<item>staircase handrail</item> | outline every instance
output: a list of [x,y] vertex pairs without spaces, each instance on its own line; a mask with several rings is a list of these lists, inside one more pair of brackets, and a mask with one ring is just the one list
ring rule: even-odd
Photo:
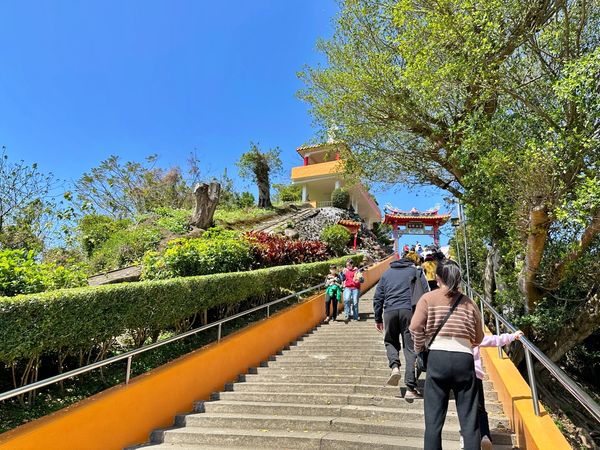
[[[532,393],[533,405],[536,416],[540,416],[537,385],[531,356],[532,354],[570,394],[600,423],[600,405],[557,365],[525,336],[522,336],[519,340],[523,346],[524,350],[530,388]],[[482,317],[484,312],[484,307],[488,309],[495,318],[496,330],[496,334],[500,334],[500,322],[512,333],[518,330],[506,317],[499,312],[480,294],[467,285],[469,291],[478,298]],[[502,346],[498,346],[499,357],[503,360]]]

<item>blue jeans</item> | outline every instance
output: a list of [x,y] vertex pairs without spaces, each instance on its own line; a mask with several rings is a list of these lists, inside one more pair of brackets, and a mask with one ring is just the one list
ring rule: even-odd
[[359,290],[355,288],[350,288],[346,287],[343,292],[344,302],[344,312],[346,319],[350,318],[351,306],[352,304],[353,313],[353,317],[355,321],[359,319],[358,305],[359,299]]

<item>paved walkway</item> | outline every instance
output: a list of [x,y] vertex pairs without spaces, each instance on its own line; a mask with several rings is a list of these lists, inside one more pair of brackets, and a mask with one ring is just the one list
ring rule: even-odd
[[[362,296],[360,303],[361,321],[346,324],[341,321],[321,325],[283,352],[231,385],[223,392],[214,394],[212,401],[197,403],[196,412],[176,418],[178,427],[154,432],[152,450],[175,449],[237,448],[318,449],[395,449],[414,450],[423,448],[424,417],[422,399],[409,403],[402,398],[403,388],[386,386],[389,370],[381,335],[374,327],[371,290]],[[507,421],[503,415],[490,382],[485,382],[486,396],[496,450],[511,449],[511,434],[506,431]],[[459,427],[454,403],[451,401],[444,431],[444,449],[459,449]]]

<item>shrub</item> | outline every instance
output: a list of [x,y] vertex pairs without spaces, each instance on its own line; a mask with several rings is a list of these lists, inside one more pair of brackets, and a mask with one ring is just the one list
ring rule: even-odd
[[85,284],[86,280],[85,272],[79,268],[69,268],[62,265],[47,263],[38,263],[32,251],[18,250],[1,250],[0,255],[0,295],[5,296],[34,293],[60,288],[81,286]]
[[277,265],[292,264],[321,261],[327,258],[328,254],[326,246],[322,242],[316,241],[310,241],[294,240],[279,236],[269,234],[262,232],[246,232],[245,237],[252,245],[256,266],[269,267]]
[[191,276],[247,270],[252,267],[253,259],[250,244],[242,238],[240,234],[234,231],[224,230],[213,228],[204,233],[201,238],[187,239],[178,239],[170,241],[163,253],[150,252],[144,257],[142,279],[163,279],[181,276]]
[[110,217],[96,214],[91,214],[83,217],[79,223],[78,228],[82,245],[84,250],[89,257],[101,246],[108,240],[118,231],[123,230],[132,225],[131,221],[126,219],[116,220]]
[[322,232],[320,237],[322,241],[326,243],[332,253],[338,256],[344,254],[347,246],[351,238],[351,234],[346,228],[341,225],[332,225],[325,228]]
[[162,207],[154,210],[153,212],[158,215],[156,222],[157,226],[177,234],[182,234],[187,233],[191,229],[190,225],[191,211],[186,209],[177,209]]
[[[342,264],[341,260],[271,268],[251,271],[152,281],[60,290],[35,294],[0,298],[0,360],[7,365],[24,358],[37,358],[44,354],[63,354],[78,355],[82,352],[87,352],[99,345],[109,342],[130,331],[141,330],[161,331],[205,309],[223,305],[233,305],[252,298],[265,298],[284,289],[298,290],[322,281],[331,262]],[[358,264],[362,257],[356,254],[355,258]]]
[[296,202],[301,200],[302,196],[302,189],[300,185],[296,185],[290,184],[291,185],[281,184],[274,184],[273,187],[277,190],[276,197],[279,202]]
[[157,249],[162,237],[160,229],[152,225],[142,224],[138,224],[123,230],[117,231],[97,249],[94,252],[90,260],[91,269],[95,272],[99,272],[113,270],[121,268],[140,262],[146,252]]
[[236,196],[236,200],[235,200],[237,208],[248,208],[253,207],[256,201],[254,195],[249,192],[245,191],[240,194]]
[[333,208],[334,207],[343,209],[347,209],[350,201],[350,197],[349,193],[345,190],[338,188],[333,191],[331,195],[331,200]]

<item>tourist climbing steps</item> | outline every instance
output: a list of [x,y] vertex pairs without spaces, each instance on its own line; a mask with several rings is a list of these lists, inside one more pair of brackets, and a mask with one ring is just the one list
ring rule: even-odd
[[[414,450],[423,448],[424,419],[422,399],[409,403],[400,397],[405,390],[385,385],[389,375],[382,337],[374,328],[371,289],[360,301],[361,321],[346,324],[341,321],[321,325],[285,350],[246,375],[240,376],[240,381],[227,386],[224,392],[215,393],[210,401],[197,403],[194,412],[176,417],[174,428],[154,431],[148,450],[227,448],[326,449],[381,449]],[[495,449],[502,450],[513,448],[507,420],[502,414],[490,382],[485,382],[487,402]],[[451,400],[443,436],[445,449],[459,449],[459,425],[453,400]]]

